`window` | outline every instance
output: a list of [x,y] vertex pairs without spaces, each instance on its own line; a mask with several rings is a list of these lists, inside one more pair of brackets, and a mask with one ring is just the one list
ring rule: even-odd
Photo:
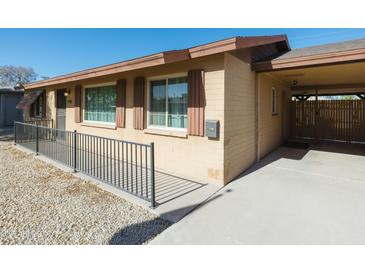
[[109,86],[89,87],[85,88],[84,101],[84,121],[93,122],[111,123],[115,123],[116,99],[116,93],[114,84]]
[[44,116],[43,115],[44,109],[43,111],[44,103],[44,98],[45,94],[43,91],[37,98],[35,102],[34,102],[31,107],[32,109],[31,117],[32,116],[36,118],[40,118]]
[[272,114],[274,115],[278,114],[277,109],[277,93],[275,88],[273,86],[272,91]]
[[188,83],[187,78],[185,75],[184,77],[168,78],[150,81],[149,108],[149,126],[179,129],[187,129],[187,117],[188,95]]
[[44,94],[40,95],[37,99],[35,103],[35,116],[38,117],[42,117],[43,111],[43,95]]

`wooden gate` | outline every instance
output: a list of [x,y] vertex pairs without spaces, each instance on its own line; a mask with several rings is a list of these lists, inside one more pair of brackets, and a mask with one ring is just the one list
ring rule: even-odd
[[296,138],[302,138],[324,140],[330,140],[350,142],[365,142],[365,100],[320,100],[316,101],[291,101],[291,137]]

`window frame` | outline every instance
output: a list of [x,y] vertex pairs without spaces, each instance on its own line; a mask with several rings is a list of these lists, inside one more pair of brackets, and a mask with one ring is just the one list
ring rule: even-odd
[[[36,118],[38,119],[43,118],[43,111],[44,113],[43,106],[43,102],[44,98],[42,97],[46,96],[44,94],[45,91],[43,91],[36,99],[32,105],[31,107],[33,108],[33,116],[30,118]],[[37,116],[37,108],[39,113]],[[42,102],[40,104],[40,100],[41,98]]]
[[[151,114],[150,106],[151,94],[150,96],[151,86],[151,82],[154,81],[160,81],[165,80],[167,86],[167,81],[169,78],[173,78],[188,77],[188,73],[186,72],[182,72],[184,73],[179,73],[163,75],[150,77],[147,78],[147,129],[163,130],[168,131],[176,131],[185,133],[187,132],[187,128],[168,127],[167,124],[168,119],[166,119],[166,126],[162,126],[152,125],[150,123],[150,112]],[[168,100],[166,100],[166,115],[167,117],[168,109]]]
[[272,87],[271,90],[271,112],[273,116],[276,115],[278,115],[278,95],[277,91],[275,87]]
[[[86,89],[89,88],[101,87],[110,86],[114,86],[116,89],[116,81],[112,81],[114,82],[109,82],[97,84],[92,84],[83,86],[82,89],[82,122],[86,124],[97,124],[104,125],[115,126],[116,125],[116,121],[114,122],[107,122],[90,120],[86,120],[85,117],[85,103]],[[116,116],[116,112],[115,110],[115,114]]]

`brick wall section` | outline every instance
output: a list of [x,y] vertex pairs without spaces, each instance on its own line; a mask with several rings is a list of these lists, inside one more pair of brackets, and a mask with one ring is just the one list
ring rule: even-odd
[[251,65],[229,54],[225,54],[225,101],[224,105],[225,109],[224,143],[225,147],[224,153],[225,179],[225,183],[227,183],[255,162],[256,157],[255,138],[255,73],[251,71]]
[[[125,128],[108,129],[96,126],[86,126],[85,123],[76,124],[74,121],[74,85],[65,86],[71,90],[71,94],[68,98],[66,114],[66,129],[86,133],[113,138],[145,143],[154,142],[156,154],[155,160],[156,168],[171,174],[201,182],[223,184],[224,180],[223,148],[224,134],[222,129],[219,140],[210,140],[206,137],[194,136],[189,136],[182,138],[148,133],[148,130],[135,130],[133,127],[133,86],[134,78],[138,76],[144,76],[146,80],[150,77],[161,76],[180,73],[186,73],[190,70],[197,69],[204,69],[205,73],[205,88],[206,96],[205,119],[218,120],[224,128],[224,56],[221,54],[173,64],[125,73],[118,74],[111,77],[98,78],[80,82],[83,86],[88,85],[112,82],[118,79],[126,79],[127,83],[126,90],[126,115]],[[145,106],[147,110],[147,95],[146,93]],[[50,88],[55,91],[55,86]]]

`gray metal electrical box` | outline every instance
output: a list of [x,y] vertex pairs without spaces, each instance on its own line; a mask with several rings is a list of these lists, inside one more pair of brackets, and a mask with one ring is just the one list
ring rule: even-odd
[[205,128],[206,136],[209,138],[219,138],[219,120],[206,120],[205,123]]

